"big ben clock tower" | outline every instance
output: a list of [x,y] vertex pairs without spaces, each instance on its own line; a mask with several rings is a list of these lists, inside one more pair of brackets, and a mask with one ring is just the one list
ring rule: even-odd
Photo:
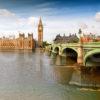
[[42,47],[43,45],[43,26],[41,18],[40,18],[38,26],[38,47]]

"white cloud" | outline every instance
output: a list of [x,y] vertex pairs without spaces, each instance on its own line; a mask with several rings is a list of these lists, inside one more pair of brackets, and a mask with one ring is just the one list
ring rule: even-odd
[[22,27],[21,26],[33,25],[35,20],[37,19],[34,17],[25,18],[23,17],[19,17],[14,13],[6,9],[0,9],[0,23],[3,23],[1,24],[0,25],[0,27],[4,27],[3,26],[8,29],[9,27],[14,28],[15,26],[20,27],[18,26]]
[[15,16],[15,14],[11,12],[6,9],[0,9],[0,16],[7,17]]
[[29,17],[28,20],[28,24],[30,25],[34,25],[34,17]]
[[82,29],[87,29],[88,27],[88,25],[82,22],[80,24],[79,22],[79,27]]
[[[96,13],[95,20],[96,18],[96,21],[93,20],[93,16],[92,15],[91,19],[85,18],[83,19],[79,18],[75,19],[77,18],[69,18],[65,16],[60,16],[58,17],[54,15],[55,16],[50,17],[46,16],[46,17],[41,20],[43,20],[44,30],[44,40],[52,41],[55,37],[57,33],[58,35],[60,32],[62,36],[64,33],[67,35],[70,33],[77,33],[79,28],[82,28],[82,31],[86,33],[92,32],[95,33],[97,32],[98,33],[100,32],[99,27],[98,29],[99,23],[95,22],[97,21],[97,18],[99,22],[100,18],[99,20],[100,16],[100,13]],[[5,34],[2,33],[6,33],[6,35],[14,34],[15,34],[20,31],[21,32],[25,32],[26,35],[29,32],[33,32],[35,38],[37,39],[38,33],[37,29],[39,20],[39,17],[32,16],[26,17],[28,18],[24,17],[19,17],[14,13],[8,10],[4,9],[0,9],[0,34],[3,35],[1,34],[5,35]],[[79,22],[81,23],[78,23]]]
[[20,26],[28,25],[27,24],[27,19],[25,18],[17,18],[16,20],[16,24]]
[[[1,24],[0,25],[0,27],[4,27],[6,29],[10,28],[11,29],[10,27],[13,27],[17,25],[17,21],[20,19],[16,16],[16,14],[6,9],[0,9],[0,23],[3,23]],[[1,28],[0,30],[2,30]]]
[[0,37],[4,35],[7,36],[11,35],[12,34],[16,35],[16,33],[20,32],[24,32],[26,36],[28,32],[34,32],[35,34],[35,38],[37,34],[36,35],[37,29],[36,29],[38,22],[39,19],[37,17],[33,17],[33,16],[25,18],[23,17],[19,17],[14,13],[6,9],[0,9]]
[[95,20],[98,22],[100,22],[100,12],[97,12],[95,16]]
[[40,18],[32,16],[28,18],[27,17],[27,22],[29,26],[30,24],[33,28],[33,26],[36,27],[38,23],[39,19]]

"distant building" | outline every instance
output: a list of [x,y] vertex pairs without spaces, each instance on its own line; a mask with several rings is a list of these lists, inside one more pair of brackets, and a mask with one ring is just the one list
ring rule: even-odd
[[85,42],[83,43],[88,42],[93,42],[93,40],[95,37],[95,35],[94,35],[91,33],[87,35],[83,34],[82,38],[82,42]]
[[65,36],[65,33],[62,37],[59,33],[54,40],[54,43],[77,43],[79,40],[77,36],[75,35],[77,34],[71,34],[73,35],[70,34],[69,36]]
[[6,38],[4,35],[3,38],[0,38],[0,50],[32,50],[33,49],[38,45],[38,47],[42,47],[43,45],[43,26],[41,18],[40,17],[38,28],[38,43],[36,41],[35,39],[34,41],[33,34],[28,33],[28,37],[25,37],[25,36],[24,32],[23,34],[19,33],[19,37],[17,38],[16,38],[13,36],[9,36],[9,38]]
[[95,36],[95,35],[91,33],[87,35],[83,34],[82,40],[84,43],[91,42],[96,42],[100,41],[100,36]]
[[31,50],[35,48],[35,44],[34,46],[35,42],[34,44],[33,34],[28,34],[28,38],[27,36],[26,38],[24,34],[19,34],[19,37],[15,39],[16,38],[4,38],[6,37],[0,38],[0,50]]
[[97,36],[95,40],[96,42],[100,42],[100,36]]

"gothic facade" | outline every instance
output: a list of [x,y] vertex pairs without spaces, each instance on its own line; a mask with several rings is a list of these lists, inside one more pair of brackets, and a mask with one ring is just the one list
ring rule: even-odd
[[28,34],[28,38],[27,36],[26,38],[24,34],[19,34],[19,37],[15,39],[16,38],[9,39],[11,38],[1,38],[0,41],[0,50],[31,50],[35,48],[33,36],[33,34]]
[[65,36],[65,33],[62,37],[59,33],[55,38],[54,41],[54,43],[77,43],[79,40],[77,36],[75,35],[77,34],[71,34],[73,35],[70,34],[69,36]]
[[[34,38],[33,39],[33,34],[28,34],[28,37],[25,37],[25,34],[20,34],[19,32],[19,37],[17,38],[11,38],[13,39],[9,38],[4,38],[6,37],[0,38],[0,50],[31,50],[35,48],[35,43],[36,45]],[[40,18],[38,26],[38,47],[42,47],[43,45],[43,26],[41,18]]]

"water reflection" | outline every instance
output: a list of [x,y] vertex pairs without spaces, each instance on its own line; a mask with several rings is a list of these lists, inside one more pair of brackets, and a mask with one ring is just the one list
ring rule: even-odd
[[54,67],[55,74],[56,80],[58,83],[65,84],[69,84],[69,82],[71,79],[73,71],[73,68],[69,67],[67,68],[63,66],[57,66],[59,67]]
[[[99,96],[98,92],[97,91],[92,93],[92,92],[83,93],[80,89],[77,89],[77,87],[70,86],[68,85],[69,81],[71,81],[74,69],[70,67],[68,68],[65,66],[56,66],[51,63],[52,61],[53,60],[44,53],[38,52],[0,52],[0,99],[7,100],[85,100],[93,100]],[[94,95],[91,94],[96,94],[96,96]],[[89,96],[90,94],[91,96],[91,97]]]

